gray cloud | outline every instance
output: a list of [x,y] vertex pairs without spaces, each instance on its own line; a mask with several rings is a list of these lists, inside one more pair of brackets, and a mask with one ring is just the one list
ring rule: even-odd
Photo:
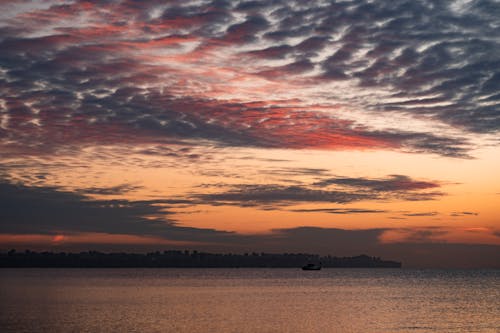
[[317,209],[294,209],[290,211],[297,212],[303,212],[308,213],[315,212],[333,214],[363,214],[368,213],[366,214],[381,213],[386,213],[390,211],[384,210],[369,209],[357,208],[319,208]]
[[263,16],[259,15],[255,15],[251,16],[248,16],[244,22],[231,25],[227,30],[225,35],[222,38],[223,40],[234,43],[238,44],[242,43],[246,43],[255,41],[256,37],[255,36],[257,32],[261,31],[266,30],[269,25],[269,23]]
[[480,214],[478,212],[462,211],[456,211],[458,212],[453,212],[449,215],[452,216],[456,217],[461,216],[476,216]]
[[[299,122],[283,121],[277,125],[282,131],[269,130],[257,121],[273,116],[274,109],[270,107],[253,108],[249,113],[249,105],[201,98],[179,88],[175,71],[161,77],[156,67],[136,57],[129,57],[126,51],[143,47],[145,43],[173,39],[200,38],[199,50],[245,43],[248,54],[266,58],[290,58],[289,64],[269,65],[254,73],[272,79],[287,75],[302,75],[318,68],[323,70],[320,81],[308,81],[316,85],[324,80],[352,79],[361,87],[383,87],[399,100],[356,100],[357,105],[379,113],[398,112],[441,121],[465,130],[479,133],[499,131],[498,93],[500,60],[498,56],[498,19],[494,14],[499,4],[482,0],[469,4],[466,9],[458,10],[456,5],[401,0],[392,3],[356,1],[338,3],[283,1],[257,1],[243,2],[211,1],[191,2],[168,6],[159,17],[152,18],[150,13],[157,7],[156,3],[132,4],[126,1],[115,4],[130,20],[144,24],[142,38],[129,38],[119,32],[90,32],[75,27],[59,26],[59,16],[72,15],[72,5],[52,6],[50,16],[33,14],[29,23],[21,17],[4,21],[7,26],[0,31],[0,48],[1,84],[5,106],[3,113],[9,116],[8,124],[0,133],[11,148],[24,149],[23,153],[49,152],[58,145],[129,141],[164,142],[179,140],[205,139],[232,146],[307,148],[313,140],[296,141],[308,137],[310,128],[299,128]],[[471,146],[466,138],[400,130],[371,130],[368,124],[346,124],[343,128],[338,120],[305,111],[301,113],[290,113],[291,119],[307,117],[322,128],[321,139],[327,140],[328,135],[380,140],[379,148],[391,148],[412,152],[466,158]],[[117,9],[107,20],[112,28],[121,31],[124,21]],[[36,36],[34,32],[51,25],[57,26],[48,35]],[[324,60],[314,58],[320,52],[332,53]],[[277,43],[262,48],[261,39]],[[60,128],[78,128],[78,130],[61,133]],[[300,134],[292,142],[290,132],[294,130]],[[366,50],[366,56],[361,60],[355,54]],[[246,13],[237,21],[235,13]],[[250,123],[250,128],[233,125]],[[170,27],[167,34],[159,34],[166,27]],[[178,42],[165,48],[179,48]],[[153,88],[161,83],[163,89]],[[290,36],[300,40],[291,42]]]
[[285,176],[327,176],[331,172],[327,169],[319,168],[287,168],[284,167],[280,168],[264,169],[259,172],[272,175]]
[[247,54],[253,56],[268,59],[283,59],[294,49],[290,46],[285,44],[285,45],[274,46],[259,50],[255,50],[247,52]]
[[[500,87],[499,75],[500,59],[497,52],[500,34],[498,30],[500,5],[490,0],[480,0],[469,3],[413,1],[400,0],[387,2],[350,1],[335,3],[310,2],[306,5],[295,3],[288,6],[283,3],[273,12],[273,17],[279,20],[279,29],[266,33],[267,38],[282,41],[290,37],[304,36],[304,40],[297,45],[297,57],[322,49],[327,41],[338,47],[320,64],[324,71],[321,77],[333,80],[358,79],[360,87],[385,87],[393,91],[393,97],[401,98],[402,102],[387,102],[383,100],[375,104],[364,104],[368,108],[383,112],[399,112],[418,115],[427,114],[447,124],[478,133],[499,131],[500,121],[498,91]],[[366,50],[366,56],[360,59],[353,55]],[[435,98],[434,103],[430,103],[430,98]]]
[[194,197],[208,203],[225,204],[235,204],[243,206],[256,206],[273,204],[274,205],[278,203],[285,204],[304,202],[322,202],[345,203],[367,199],[373,199],[370,195],[361,193],[337,191],[326,191],[311,189],[305,187],[299,186],[265,185],[241,185],[234,186],[226,192],[202,194],[198,194]]
[[[386,178],[379,179],[357,178],[327,178],[311,185],[301,184],[291,186],[272,184],[261,185],[251,184],[230,185],[226,191],[213,193],[194,194],[193,198],[205,203],[217,205],[225,205],[276,207],[304,202],[333,203],[339,203],[343,204],[360,201],[387,200],[397,200],[416,201],[433,200],[445,194],[438,191],[427,191],[439,187],[439,183],[415,180],[403,175],[393,175]],[[335,189],[317,189],[326,187],[331,185],[336,185]],[[218,184],[220,189],[224,184]],[[331,212],[335,212],[334,208]]]
[[115,186],[104,188],[99,188],[95,187],[91,188],[86,188],[82,190],[78,192],[85,195],[119,195],[134,191],[142,188],[141,186],[137,186],[130,184],[123,184]]
[[173,213],[168,210],[169,205],[191,203],[190,201],[178,200],[133,201],[121,200],[92,200],[78,193],[68,192],[51,187],[31,187],[3,182],[0,185],[0,201],[2,205],[0,212],[0,232],[9,234],[45,234],[90,232],[160,237],[171,240],[212,241],[220,240],[230,234],[209,229],[201,229],[176,226],[175,220],[170,218]]
[[340,177],[328,178],[315,183],[313,185],[321,187],[332,185],[337,185],[349,187],[367,188],[372,191],[383,192],[411,191],[429,189],[440,187],[440,184],[436,182],[415,180],[405,175],[391,175],[386,178],[375,179],[363,178],[362,177],[356,178]]

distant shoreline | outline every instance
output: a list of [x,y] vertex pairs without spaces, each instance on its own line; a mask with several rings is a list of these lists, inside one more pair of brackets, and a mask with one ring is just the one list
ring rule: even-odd
[[281,254],[271,253],[256,253],[234,254],[228,253],[224,254],[193,251],[175,251],[152,252],[144,254],[134,253],[107,253],[92,251],[75,253],[61,252],[36,252],[28,250],[21,252],[12,249],[8,252],[0,252],[0,268],[136,268],[298,268],[308,263],[320,263],[323,268],[401,268],[403,263],[364,255],[349,257],[321,256],[316,254],[294,253],[285,253]]

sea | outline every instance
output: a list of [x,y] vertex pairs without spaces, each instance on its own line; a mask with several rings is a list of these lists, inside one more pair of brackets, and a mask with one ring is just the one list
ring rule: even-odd
[[230,332],[419,332],[500,332],[500,270],[424,270],[402,269],[352,269],[324,268],[320,271],[303,271],[299,269],[260,268],[118,269],[41,269],[33,268],[11,269],[0,269],[0,332]]

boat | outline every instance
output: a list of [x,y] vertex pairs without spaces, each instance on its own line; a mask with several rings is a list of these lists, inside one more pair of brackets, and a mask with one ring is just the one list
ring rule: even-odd
[[302,270],[321,270],[322,266],[321,267],[321,263],[318,264],[310,263],[302,267]]

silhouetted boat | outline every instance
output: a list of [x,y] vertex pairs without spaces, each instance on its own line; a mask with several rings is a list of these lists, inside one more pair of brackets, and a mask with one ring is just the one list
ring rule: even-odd
[[302,270],[321,270],[322,266],[321,267],[321,263],[317,264],[310,263],[302,267]]

